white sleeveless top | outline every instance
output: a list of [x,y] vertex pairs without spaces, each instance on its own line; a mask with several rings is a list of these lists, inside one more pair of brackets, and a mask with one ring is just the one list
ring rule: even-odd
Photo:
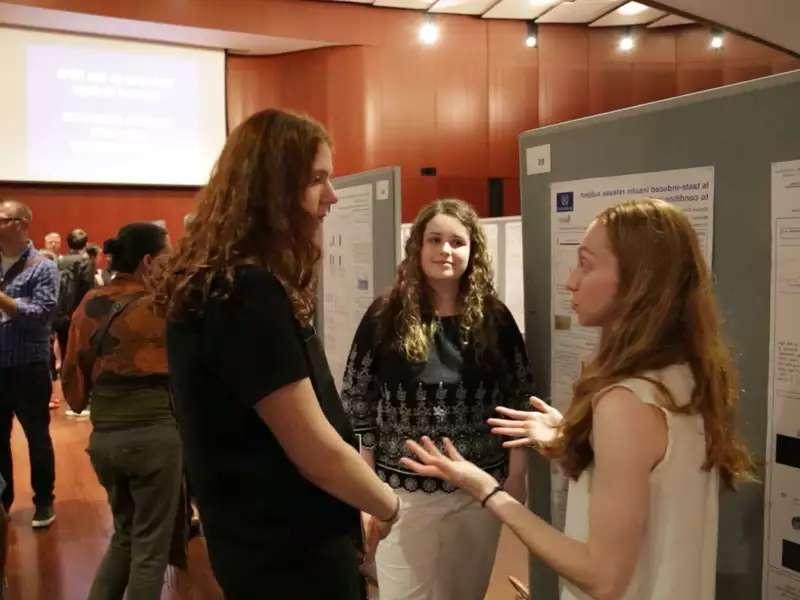
[[[658,406],[665,413],[668,430],[668,445],[663,459],[650,474],[649,507],[644,537],[631,580],[620,600],[714,600],[715,590],[718,524],[718,500],[719,476],[716,467],[708,472],[702,469],[706,454],[704,426],[702,415],[686,415],[667,411],[659,401],[660,395],[654,385],[644,380],[631,378],[612,387],[625,387],[643,402]],[[592,463],[577,480],[569,483],[565,531],[568,536],[581,541],[588,540],[592,479],[594,467]],[[677,364],[658,371],[647,372],[643,375],[659,381],[668,388],[678,406],[689,402],[695,381],[687,364]],[[582,600],[590,598],[573,584],[562,579],[561,600]]]

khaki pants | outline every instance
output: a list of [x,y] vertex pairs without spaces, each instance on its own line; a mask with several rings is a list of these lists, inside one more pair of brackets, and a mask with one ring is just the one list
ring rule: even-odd
[[501,523],[487,510],[460,489],[450,494],[442,492],[428,494],[422,491],[408,492],[400,490],[398,494],[402,500],[400,518],[388,536],[379,544],[376,556],[380,600],[484,600],[497,549]]

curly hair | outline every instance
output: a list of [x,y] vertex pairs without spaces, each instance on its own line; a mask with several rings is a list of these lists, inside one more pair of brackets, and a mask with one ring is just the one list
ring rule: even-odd
[[432,202],[421,209],[416,218],[405,246],[405,257],[398,267],[396,281],[386,297],[377,316],[379,339],[413,362],[423,362],[427,359],[430,342],[437,326],[433,301],[433,291],[428,283],[421,266],[421,253],[426,225],[436,216],[441,214],[454,217],[467,229],[470,239],[470,255],[467,267],[460,280],[459,302],[463,312],[460,321],[460,335],[462,346],[473,341],[477,358],[494,351],[496,344],[498,308],[500,303],[494,287],[492,271],[486,238],[476,213],[470,205],[460,200],[446,199]]
[[[550,456],[559,459],[566,474],[576,479],[594,458],[590,441],[593,412],[592,401],[600,391],[630,377],[646,379],[657,386],[666,408],[674,412],[702,415],[706,434],[706,458],[703,469],[717,467],[724,482],[731,488],[737,481],[752,479],[754,464],[736,429],[736,407],[739,395],[737,372],[729,350],[720,333],[720,320],[713,292],[711,276],[690,222],[680,210],[661,200],[644,199],[620,203],[602,212],[595,220],[605,227],[611,249],[619,264],[619,284],[614,307],[614,325],[602,336],[596,356],[585,368],[574,385],[572,402],[564,417],[559,436],[546,450]],[[689,363],[695,382],[691,403],[679,407],[667,388],[658,381],[642,376],[643,372],[660,369],[681,362]]]
[[201,191],[193,215],[166,266],[165,275],[159,287],[157,302],[170,319],[178,320],[191,316],[202,316],[209,298],[224,299],[231,295],[236,268],[242,265],[257,265],[268,269],[279,279],[287,291],[294,315],[302,323],[310,323],[314,309],[315,265],[322,251],[315,239],[318,221],[300,205],[304,191],[310,183],[313,162],[321,144],[332,144],[323,126],[309,118],[271,108],[252,115],[231,133],[212,172],[209,182]]

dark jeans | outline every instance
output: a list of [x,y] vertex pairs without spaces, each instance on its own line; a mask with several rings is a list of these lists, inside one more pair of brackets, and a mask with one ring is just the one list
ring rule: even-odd
[[106,490],[113,515],[114,531],[107,551],[98,570],[88,596],[89,600],[120,600],[127,589],[127,600],[157,600],[161,598],[161,590],[175,524],[182,476],[182,446],[175,424],[156,424],[148,426],[109,431],[94,431],[91,435],[88,451],[100,482]]
[[28,442],[31,471],[31,484],[34,494],[33,502],[37,506],[44,506],[52,503],[55,475],[53,446],[49,431],[50,418],[49,403],[52,387],[49,367],[46,362],[24,366],[0,368],[0,472],[7,486],[2,495],[2,503],[8,512],[14,499],[13,469],[10,442],[11,431],[14,415],[19,420]]
[[67,350],[69,327],[69,322],[64,325],[58,326],[54,326],[53,330],[55,333],[58,340],[61,359],[63,364],[63,360],[66,355]]

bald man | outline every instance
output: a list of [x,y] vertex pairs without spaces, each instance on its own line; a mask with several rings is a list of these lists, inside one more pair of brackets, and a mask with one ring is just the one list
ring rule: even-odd
[[50,318],[57,301],[59,278],[57,264],[44,258],[32,245],[28,232],[32,217],[31,209],[20,202],[0,197],[0,474],[7,484],[2,496],[2,502],[6,510],[10,510],[14,497],[13,469],[10,442],[11,429],[14,416],[19,420],[28,442],[35,509],[32,526],[36,528],[49,526],[56,518],[53,508],[55,472],[52,441],[49,432],[50,414],[48,406],[52,387],[49,367],[50,355]]
[[60,258],[61,254],[60,255],[62,244],[62,239],[59,233],[55,232],[49,232],[44,237],[44,241],[45,247],[44,249],[53,254],[56,259]]

